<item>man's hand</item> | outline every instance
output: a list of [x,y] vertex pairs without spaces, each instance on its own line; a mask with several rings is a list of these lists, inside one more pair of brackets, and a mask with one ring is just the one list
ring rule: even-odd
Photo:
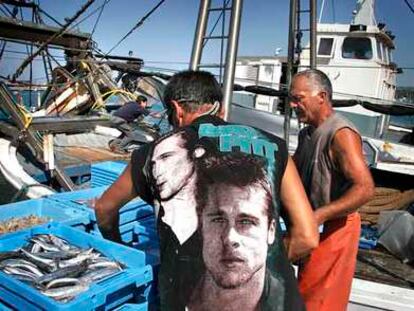
[[117,242],[122,242],[121,235],[119,229],[119,209],[125,204],[136,196],[132,183],[131,170],[130,163],[121,175],[104,193],[94,204],[95,212],[99,228],[104,238]]

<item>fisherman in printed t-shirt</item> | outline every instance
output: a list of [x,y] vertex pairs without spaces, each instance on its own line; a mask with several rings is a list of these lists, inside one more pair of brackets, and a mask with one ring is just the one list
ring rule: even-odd
[[[223,111],[221,106],[222,94],[219,84],[211,74],[203,71],[184,71],[173,76],[167,85],[164,95],[164,102],[168,109],[170,122],[178,129],[133,152],[129,165],[115,183],[104,193],[95,206],[99,228],[105,237],[120,242],[119,221],[119,210],[125,203],[138,196],[155,207],[160,245],[161,262],[158,277],[161,310],[198,310],[206,308],[205,289],[213,287],[224,309],[233,309],[236,305],[226,303],[229,293],[235,299],[249,299],[243,310],[254,310],[258,307],[263,310],[303,310],[304,306],[298,291],[297,283],[288,259],[295,260],[308,254],[318,244],[318,232],[309,203],[294,164],[288,154],[285,142],[277,137],[248,126],[227,123],[221,117]],[[222,157],[254,159],[260,165],[251,171],[228,162],[228,168],[239,179],[247,182],[233,185],[221,169],[209,176],[209,160],[224,158]],[[282,242],[278,220],[281,206],[287,216],[288,234]],[[224,272],[231,279],[240,280],[226,289],[227,284],[210,278],[217,275],[214,266]],[[225,242],[226,232],[235,233],[243,238],[231,248]],[[251,286],[250,279],[258,282],[255,294],[245,298],[244,289]],[[252,200],[256,201],[257,209],[245,209]],[[200,194],[204,183],[206,188],[204,199],[200,200]],[[215,220],[210,217],[212,213],[220,216]],[[215,178],[222,179],[218,184],[212,182]],[[240,276],[237,271],[236,266],[241,267]],[[212,256],[217,256],[215,264]]]

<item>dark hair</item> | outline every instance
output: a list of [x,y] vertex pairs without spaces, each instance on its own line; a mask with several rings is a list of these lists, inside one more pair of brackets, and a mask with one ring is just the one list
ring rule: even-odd
[[139,103],[143,102],[147,102],[148,101],[147,97],[146,97],[142,95],[138,95],[136,98],[136,101]]
[[[165,140],[173,136],[178,136],[182,137],[183,141],[184,141],[182,146],[179,146],[186,150],[188,157],[193,164],[194,162],[193,155],[197,144],[197,140],[198,136],[197,132],[186,129],[181,129],[177,131],[170,132],[162,136],[155,141],[153,145],[152,152],[153,153],[155,149],[161,143]],[[151,156],[147,158],[146,162],[144,166],[144,175],[146,175],[149,181],[149,183],[153,188],[156,183],[155,177],[152,172],[154,163],[152,160],[153,156],[151,153]]]
[[256,185],[260,186],[266,193],[268,223],[270,224],[273,219],[275,214],[270,184],[265,171],[265,159],[260,157],[239,152],[238,153],[219,154],[200,159],[196,162],[197,176],[196,198],[197,204],[197,212],[200,217],[209,199],[208,196],[214,185],[221,184],[243,188],[250,187]]
[[181,129],[179,130],[170,132],[164,135],[157,139],[154,143],[154,149],[156,148],[158,144],[172,136],[176,136],[178,135],[182,137],[184,141],[184,143],[182,147],[187,150],[190,155],[192,154],[197,145],[198,133],[195,131],[187,129]]
[[323,72],[317,69],[307,69],[309,70],[302,71],[296,74],[294,78],[298,77],[303,76],[309,79],[319,90],[323,90],[324,91],[328,94],[328,98],[330,102],[332,101],[332,97],[333,91],[331,82],[328,76]]
[[171,101],[175,100],[180,103],[186,112],[196,112],[202,104],[213,104],[217,101],[222,102],[222,93],[220,85],[211,73],[204,71],[193,71],[189,70],[180,72],[171,77],[164,91],[163,101],[167,108],[167,109],[171,109]]

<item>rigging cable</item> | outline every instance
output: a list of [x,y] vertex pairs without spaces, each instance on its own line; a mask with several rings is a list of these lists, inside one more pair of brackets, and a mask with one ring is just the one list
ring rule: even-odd
[[409,0],[404,0],[404,1],[411,11],[413,13],[414,13],[414,9],[412,5],[407,1]]
[[[208,36],[206,37],[211,37],[221,18],[223,14],[223,11],[221,11],[215,22],[215,23],[212,28]],[[204,40],[203,44],[203,48],[204,48],[209,39],[208,38]],[[226,8],[227,6],[228,5],[230,0],[226,0],[228,1],[225,4]]]
[[17,77],[21,75],[26,66],[37,56],[41,53],[41,51],[51,43],[53,39],[54,39],[62,35],[73,22],[75,20],[84,12],[86,11],[86,9],[96,0],[88,0],[86,4],[83,6],[81,8],[78,12],[76,12],[74,16],[68,19],[67,20],[66,24],[61,28],[61,30],[52,36],[42,44],[40,46],[36,52],[34,53],[23,62],[13,75],[12,80],[16,80]]
[[104,0],[104,4],[101,7],[101,9],[98,16],[96,21],[94,25],[91,33],[88,40],[90,42],[92,40],[92,36],[94,33],[96,29],[98,23],[100,19],[102,14],[105,7],[111,0]]
[[39,11],[39,12],[43,13],[43,14],[54,22],[59,26],[61,27],[63,26],[59,21],[54,18],[39,6],[37,7]]
[[7,12],[2,9],[4,8],[0,7],[0,11],[5,15],[7,16]]
[[110,49],[105,55],[106,56],[112,52],[115,48],[119,46],[121,42],[125,40],[131,33],[141,26],[142,26],[145,20],[150,17],[150,15],[154,13],[165,1],[166,0],[162,0],[152,9],[143,17],[141,19],[124,37],[115,44],[115,46]]
[[[11,17],[15,18],[15,14],[12,13],[6,5],[2,3],[2,7],[6,10],[8,14],[10,14]],[[2,10],[5,15],[7,15],[6,12],[5,14],[3,10]]]

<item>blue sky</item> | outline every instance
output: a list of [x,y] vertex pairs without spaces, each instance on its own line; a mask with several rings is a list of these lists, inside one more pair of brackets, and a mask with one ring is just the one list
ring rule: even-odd
[[[147,66],[180,69],[187,68],[190,57],[198,10],[199,0],[166,0],[164,4],[146,21],[144,25],[127,38],[113,53],[121,55],[127,55],[129,50],[134,51],[134,56],[143,58]],[[282,48],[281,55],[286,55],[289,5],[289,0],[244,0],[239,50],[239,56],[268,55],[273,55],[276,48]],[[106,6],[93,37],[99,48],[105,52],[114,46],[122,36],[144,15],[160,0],[110,0]],[[414,46],[412,31],[414,27],[414,15],[408,8],[403,0],[377,0],[376,7],[377,20],[386,23],[388,28],[396,35],[395,41],[397,48],[394,54],[394,59],[400,67],[409,67],[414,68],[414,60],[411,52]],[[325,0],[325,8],[322,22],[339,22],[348,23],[351,19],[355,4],[355,0]],[[41,7],[60,21],[65,17],[71,17],[87,0],[40,0]],[[23,55],[7,55],[8,57],[0,62],[0,75],[9,74],[8,70],[14,63],[22,61],[17,59]],[[399,85],[408,86],[414,86],[414,70],[407,70],[398,79]],[[96,14],[78,26],[80,30],[87,32],[91,31],[98,15]],[[211,43],[207,55],[213,55],[213,51],[219,51],[218,45]],[[104,0],[96,0],[95,4],[84,15],[103,4]],[[221,5],[223,0],[212,0],[213,4]],[[10,45],[6,49],[15,50],[16,46]],[[41,77],[43,73],[39,72],[36,76]],[[414,0],[407,0],[414,5]],[[322,0],[318,0],[319,8]],[[302,1],[304,5],[308,1]]]

